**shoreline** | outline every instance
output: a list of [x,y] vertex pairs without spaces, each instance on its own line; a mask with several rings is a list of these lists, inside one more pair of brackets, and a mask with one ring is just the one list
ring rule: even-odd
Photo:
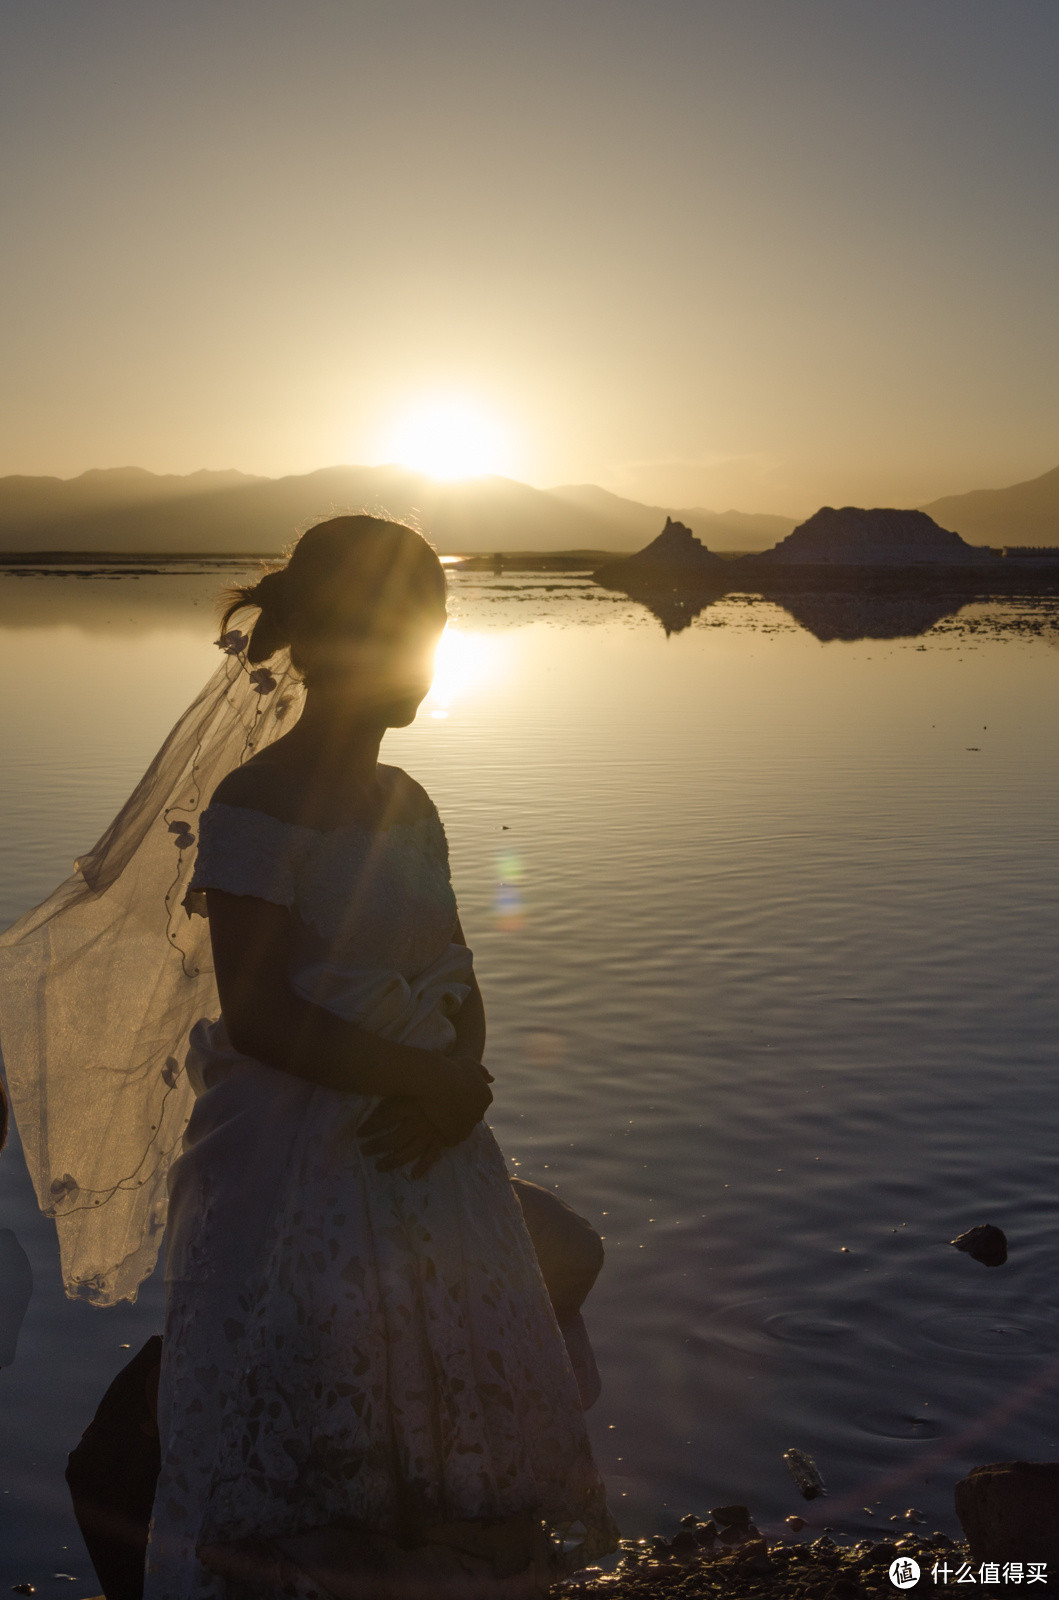
[[[806,1544],[795,1539],[770,1541],[753,1531],[739,1541],[699,1543],[692,1519],[685,1518],[680,1532],[668,1541],[660,1536],[636,1541],[622,1541],[621,1559],[611,1572],[593,1566],[551,1585],[550,1600],[572,1600],[576,1597],[609,1597],[613,1600],[650,1600],[655,1595],[672,1594],[683,1600],[869,1600],[902,1592],[889,1578],[892,1562],[912,1559],[921,1573],[913,1591],[942,1592],[951,1584],[973,1581],[956,1574],[971,1571],[976,1592],[994,1596],[1011,1592],[1008,1583],[981,1582],[980,1566],[971,1561],[968,1546],[942,1534],[906,1535],[895,1541],[861,1541],[849,1547],[837,1543],[825,1534]],[[1056,1593],[1055,1585],[1034,1581],[1033,1592],[1043,1596]],[[102,1593],[83,1600],[106,1600]]]
[[[641,562],[636,555],[593,549],[455,553],[442,555],[447,571],[501,575],[556,573],[589,577],[598,587],[642,602],[673,595],[714,600],[736,593],[781,601],[787,595],[854,592],[865,597],[922,595],[987,599],[1048,594],[1059,590],[1059,558],[1050,552],[995,555],[990,561],[962,563],[926,562],[908,565],[868,562],[823,561],[818,563],[774,562],[769,552],[745,550],[711,552],[714,561],[707,567]],[[80,577],[94,572],[161,575],[175,567],[206,572],[278,561],[276,554],[237,552],[163,552],[88,550],[0,551],[0,570],[20,575],[53,574],[74,568]]]
[[[893,1561],[912,1559],[922,1574],[914,1588],[926,1583],[935,1594],[957,1581],[956,1573],[970,1568],[976,1592],[991,1595],[1010,1592],[1007,1583],[982,1583],[979,1566],[971,1560],[968,1545],[940,1533],[904,1534],[898,1538],[843,1545],[825,1533],[807,1543],[796,1536],[769,1541],[749,1522],[745,1528],[718,1528],[713,1519],[683,1517],[679,1532],[670,1538],[657,1535],[637,1540],[623,1540],[612,1571],[593,1565],[553,1584],[548,1593],[552,1600],[610,1596],[612,1600],[648,1600],[655,1595],[674,1594],[685,1600],[866,1600],[901,1593],[889,1576]],[[1056,1593],[1055,1585],[1034,1581],[1033,1592],[1044,1597]],[[102,1593],[83,1600],[106,1600]],[[936,1563],[939,1576],[931,1578]]]
[[[911,1559],[921,1571],[915,1590],[937,1593],[956,1581],[957,1572],[970,1569],[976,1592],[991,1595],[1009,1591],[1007,1584],[982,1583],[978,1565],[971,1560],[968,1545],[939,1532],[909,1533],[891,1539],[865,1540],[846,1546],[825,1533],[808,1542],[796,1536],[769,1540],[750,1523],[744,1529],[718,1528],[715,1521],[688,1515],[675,1536],[622,1541],[619,1563],[609,1572],[593,1566],[566,1579],[552,1590],[555,1600],[578,1596],[636,1600],[663,1594],[678,1595],[685,1600],[823,1600],[866,1600],[902,1592],[889,1577],[892,1562]],[[1055,1592],[1054,1586],[1037,1583],[1032,1591],[1043,1596]],[[937,1563],[938,1578],[930,1576]]]

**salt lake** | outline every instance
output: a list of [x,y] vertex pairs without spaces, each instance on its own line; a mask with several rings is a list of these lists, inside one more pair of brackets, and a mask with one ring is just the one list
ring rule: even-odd
[[[727,594],[669,632],[643,607],[576,574],[541,575],[453,573],[451,615],[434,689],[411,727],[388,735],[381,756],[410,770],[435,798],[449,834],[453,881],[486,1003],[495,1099],[488,1117],[516,1173],[554,1188],[604,1233],[607,1261],[585,1311],[605,1387],[587,1420],[614,1511],[627,1537],[674,1530],[682,1513],[743,1500],[764,1532],[795,1512],[847,1539],[887,1530],[912,1507],[932,1526],[956,1534],[951,1487],[975,1463],[1059,1457],[1059,666],[1059,602],[1015,597],[928,609],[895,638],[895,617],[819,603],[798,613],[753,597]],[[213,594],[241,571],[203,567],[146,575],[0,574],[0,732],[5,790],[0,850],[0,925],[42,900],[110,821],[181,711],[215,667]],[[132,1303],[102,1311],[64,1298],[52,1223],[39,1212],[14,1134],[0,1158],[0,1221],[30,1258],[35,1285],[12,1364],[0,1371],[0,1588],[28,1579],[42,1596],[96,1593],[62,1479],[66,1458],[115,1372],[162,1322],[160,1272]],[[947,1242],[982,1221],[1008,1233],[1008,1264],[988,1269]],[[791,1447],[811,1454],[830,1493],[804,1503],[782,1458]]]

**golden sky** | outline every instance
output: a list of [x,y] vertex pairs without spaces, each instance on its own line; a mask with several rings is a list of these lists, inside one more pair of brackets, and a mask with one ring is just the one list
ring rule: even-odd
[[805,514],[821,503],[904,504],[1034,476],[1057,465],[1057,0],[170,0],[12,0],[0,9],[0,289],[4,318],[0,472],[74,474],[94,466],[138,465],[172,473],[227,466],[270,475],[415,455],[424,413],[449,419],[454,450],[464,429],[468,463],[543,486],[587,481],[655,503]]

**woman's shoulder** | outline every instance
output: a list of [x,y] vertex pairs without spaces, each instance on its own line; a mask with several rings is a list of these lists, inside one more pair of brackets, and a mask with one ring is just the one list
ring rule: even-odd
[[246,765],[224,776],[199,817],[197,856],[190,889],[216,888],[241,896],[254,896],[289,907],[295,904],[298,874],[313,843],[313,833],[277,814],[269,774]]
[[232,806],[262,812],[281,822],[290,820],[288,784],[283,773],[276,765],[252,759],[230,770],[220,781],[212,792],[209,804]]
[[400,768],[388,769],[396,775],[393,781],[391,819],[411,826],[411,836],[425,843],[428,850],[443,863],[447,875],[449,864],[449,848],[444,826],[435,804],[423,786]]
[[261,813],[281,825],[314,832],[328,832],[359,820],[371,828],[439,820],[437,810],[427,791],[402,768],[378,763],[379,789],[374,798],[350,805],[348,797],[324,795],[306,791],[302,777],[284,763],[268,761],[267,752],[261,752],[223,776],[211,795],[210,806],[234,807]]
[[423,786],[400,767],[384,766],[380,763],[380,770],[388,774],[391,791],[391,812],[395,820],[411,822],[437,818],[438,814],[433,801]]

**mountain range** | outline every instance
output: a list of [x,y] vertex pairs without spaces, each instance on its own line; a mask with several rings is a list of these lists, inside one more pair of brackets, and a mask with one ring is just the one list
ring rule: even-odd
[[[274,479],[229,471],[202,471],[183,476],[154,474],[138,468],[94,469],[72,479],[15,475],[0,478],[0,552],[86,551],[147,554],[280,554],[304,528],[325,517],[356,509],[416,522],[443,554],[559,550],[620,554],[639,550],[670,516],[690,527],[714,551],[768,550],[794,530],[797,518],[646,505],[586,484],[543,490],[500,476],[445,483],[396,465],[372,467],[342,466]],[[977,544],[1059,544],[1059,468],[1037,479],[1002,490],[982,490],[938,500],[922,508],[939,523]]]
[[939,499],[920,508],[942,526],[957,532],[971,544],[1040,546],[1059,545],[1059,471],[1059,466],[1037,478],[1016,484],[1006,489],[980,490]]

